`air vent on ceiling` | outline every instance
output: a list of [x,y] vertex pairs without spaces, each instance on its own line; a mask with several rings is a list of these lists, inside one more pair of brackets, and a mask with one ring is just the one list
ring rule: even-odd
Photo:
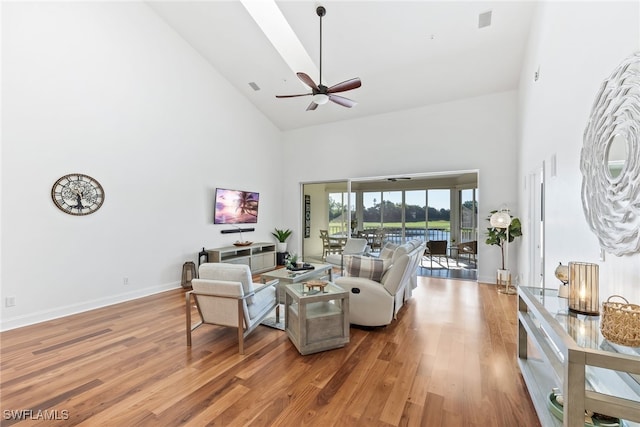
[[399,180],[409,180],[412,178],[408,177],[391,177],[386,179],[391,182],[395,182]]
[[487,27],[491,25],[492,15],[492,11],[489,11],[479,14],[478,27],[478,28],[482,28]]
[[249,85],[254,91],[259,91],[260,89],[260,87],[254,82],[250,82]]

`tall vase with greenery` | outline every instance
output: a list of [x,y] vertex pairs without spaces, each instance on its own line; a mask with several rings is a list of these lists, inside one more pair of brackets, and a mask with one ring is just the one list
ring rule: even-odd
[[278,241],[277,248],[277,252],[282,253],[286,252],[287,248],[287,244],[286,241],[290,236],[292,234],[292,230],[288,229],[281,229],[275,228],[275,231],[271,233]]
[[[503,270],[506,269],[505,260],[505,253],[506,245],[514,241],[518,237],[522,237],[522,228],[520,219],[511,215],[511,222],[508,228],[508,243],[507,240],[507,228],[487,227],[487,237],[485,243],[489,245],[495,245],[500,247],[501,251],[501,265]],[[495,210],[490,212],[493,214],[498,211]]]

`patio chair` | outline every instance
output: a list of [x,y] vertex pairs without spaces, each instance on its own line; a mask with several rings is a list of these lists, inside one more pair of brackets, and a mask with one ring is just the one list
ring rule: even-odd
[[385,235],[386,233],[384,229],[380,228],[381,229],[376,229],[373,234],[373,237],[371,243],[370,243],[372,251],[380,251],[383,245],[384,245]]
[[[424,255],[430,257],[430,269],[433,270],[433,266],[434,258],[437,257],[436,263],[442,267],[449,269],[449,260],[447,254],[447,248],[448,242],[445,240],[429,240],[427,244]],[[446,268],[442,262],[442,257],[444,257],[446,261]]]
[[[192,332],[204,323],[237,328],[240,354],[244,354],[244,339],[276,308],[276,322],[279,322],[279,306],[276,296],[276,286],[279,280],[273,280],[263,284],[253,283],[250,269],[248,265],[240,264],[214,263],[204,263],[199,268],[199,278],[192,281],[193,290],[186,293],[186,322],[187,344],[190,348],[192,341]],[[196,325],[192,325],[191,314],[194,301],[201,319]]]
[[467,242],[462,242],[457,245],[457,255],[458,259],[463,255],[467,255],[470,263],[472,262],[474,263],[476,262],[477,248],[477,241],[469,241]]
[[357,237],[366,239],[369,246],[372,252],[376,252],[380,251],[385,242],[385,230],[381,228],[376,229],[368,229],[362,230],[357,232]]
[[323,243],[323,251],[322,260],[325,261],[328,254],[341,253],[343,245],[342,241],[337,239],[333,239],[329,237],[328,230],[320,230],[320,237]]

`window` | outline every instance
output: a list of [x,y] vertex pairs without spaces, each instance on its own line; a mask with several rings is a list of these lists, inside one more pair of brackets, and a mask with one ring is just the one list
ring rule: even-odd
[[[347,221],[347,216],[348,192],[340,192],[338,193],[329,193],[329,228],[328,230],[330,235],[349,235],[349,229],[351,225],[351,220]],[[352,216],[354,216],[354,208],[351,206]],[[351,200],[355,200],[353,192]]]
[[477,240],[477,222],[478,210],[477,189],[466,189],[460,191],[459,225],[460,231],[460,242],[474,241]]

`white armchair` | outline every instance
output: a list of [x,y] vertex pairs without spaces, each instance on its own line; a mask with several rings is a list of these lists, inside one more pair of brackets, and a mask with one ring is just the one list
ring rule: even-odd
[[343,267],[344,263],[344,256],[349,255],[363,255],[367,252],[368,246],[367,239],[363,238],[348,238],[345,244],[340,253],[333,253],[326,256],[326,262],[337,266]]
[[[253,283],[250,268],[246,265],[219,263],[206,263],[199,266],[199,278],[192,281],[193,290],[186,293],[186,321],[187,345],[192,346],[192,331],[204,323],[237,328],[240,354],[244,354],[244,340],[275,307],[276,311],[276,321],[279,321],[279,305],[276,298],[276,286],[279,280],[274,280],[263,284]],[[191,321],[192,299],[196,306],[202,320],[193,326]]]

